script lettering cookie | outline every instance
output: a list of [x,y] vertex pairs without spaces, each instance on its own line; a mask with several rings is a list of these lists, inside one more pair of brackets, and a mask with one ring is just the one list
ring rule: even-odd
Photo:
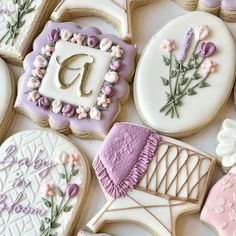
[[188,10],[193,10],[191,11],[198,10],[204,11],[220,16],[223,20],[231,22],[235,22],[236,20],[236,2],[232,0],[173,0],[176,2],[181,6]]
[[207,191],[207,190],[215,161],[205,154],[188,145],[173,139],[158,135],[157,133],[149,129],[130,124],[120,123],[116,123],[111,130],[105,140],[101,149],[94,160],[93,165],[98,179],[106,194],[107,204],[91,219],[87,225],[91,230],[97,232],[106,222],[118,222],[120,221],[136,223],[146,228],[155,235],[168,236],[174,236],[176,220],[180,215],[193,213],[199,211]]
[[[229,98],[235,78],[235,46],[234,41],[226,25],[217,17],[207,13],[201,12],[192,12],[179,17],[168,24],[155,35],[151,39],[142,55],[137,68],[134,85],[134,96],[136,107],[141,118],[145,124],[153,128],[166,135],[176,137],[184,137],[195,133],[210,123],[217,115]],[[178,29],[176,33],[174,29]]]
[[100,138],[104,137],[120,112],[121,106],[129,97],[129,87],[128,83],[132,78],[136,53],[136,49],[132,46],[125,43],[113,35],[102,35],[96,28],[90,28],[80,29],[73,23],[57,23],[50,21],[38,38],[34,41],[34,50],[25,58],[24,65],[25,72],[19,82],[17,99],[15,105],[17,111],[25,114],[41,126],[49,126],[61,132],[66,133],[71,132],[80,137],[85,138],[96,137]]
[[236,165],[235,164],[228,174],[221,178],[212,188],[208,196],[200,216],[201,220],[210,227],[217,232],[219,236],[232,236],[236,235],[236,203],[235,205],[236,197]]
[[101,17],[110,22],[118,29],[122,37],[126,41],[133,41],[132,18],[132,13],[134,9],[145,4],[152,2],[152,0],[95,0],[97,1],[91,0],[79,0],[81,1],[73,0],[62,0],[56,8],[52,14],[51,19],[55,21],[68,21],[75,18],[83,16],[94,16]]
[[1,80],[0,92],[1,96],[0,117],[0,140],[2,140],[7,131],[9,126],[10,126],[13,116],[14,110],[15,90],[15,84],[14,79],[8,68],[7,64],[0,58],[0,62]]
[[14,63],[21,64],[25,56],[31,48],[31,44],[34,38],[38,33],[40,29],[45,23],[50,15],[50,11],[55,7],[57,1],[29,0],[1,0],[0,3],[0,55],[6,59],[6,60]]
[[65,137],[51,131],[50,130],[29,130],[18,133],[7,139],[0,148],[0,210],[1,214],[0,225],[0,229],[1,235],[7,236],[18,235],[24,236],[35,235],[44,236],[55,235],[59,236],[72,235],[76,229],[84,204],[90,180],[90,170],[86,159],[79,149]]

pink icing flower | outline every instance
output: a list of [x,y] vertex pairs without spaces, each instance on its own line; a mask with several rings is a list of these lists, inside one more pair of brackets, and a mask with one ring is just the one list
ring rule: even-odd
[[111,50],[112,50],[111,54],[113,57],[120,58],[123,56],[124,52],[124,50],[119,46],[121,45],[116,45],[118,46],[112,46]]
[[111,103],[111,99],[104,94],[101,95],[101,96],[97,98],[97,105],[99,106],[103,106],[101,107],[106,108],[109,106],[107,105]]
[[229,220],[232,221],[236,221],[236,211],[232,209],[230,213],[229,214]]
[[32,74],[34,77],[38,77],[42,79],[44,76],[46,72],[46,70],[44,69],[40,69],[42,68],[39,67],[35,68],[33,71],[32,69]]
[[45,109],[43,110],[48,110],[50,107],[50,102],[48,98],[46,97],[40,97],[38,101],[38,105],[39,107]]
[[221,198],[220,198],[215,201],[211,201],[210,204],[207,205],[208,209],[211,211],[213,211],[214,210],[216,214],[220,215],[221,214],[225,211],[224,207],[223,207],[226,203],[225,199]]
[[161,49],[165,50],[166,53],[170,53],[174,51],[175,49],[176,51],[176,45],[174,40],[164,39],[162,43],[161,44]]
[[68,165],[72,167],[73,166],[79,166],[80,164],[80,154],[78,153],[73,153],[69,155],[68,161]]
[[102,88],[102,93],[106,95],[107,96],[112,97],[110,96],[114,95],[114,87],[111,85],[107,85]]
[[59,152],[56,157],[56,163],[63,165],[67,164],[70,156],[69,155],[67,152],[63,151],[61,152]]
[[47,197],[51,197],[55,196],[55,185],[53,184],[47,184],[43,186],[42,193],[45,198]]
[[44,68],[46,68],[48,64],[48,62],[42,55],[38,55],[38,57],[37,55],[33,63],[35,67]]
[[79,44],[77,45],[82,45],[85,38],[81,33],[78,34],[74,33],[72,39],[71,37],[71,42],[74,43]]
[[217,69],[217,63],[216,63],[213,61],[208,59],[204,61],[201,66],[201,69],[204,74],[215,73],[216,73]]
[[69,198],[75,197],[78,193],[79,191],[79,186],[76,184],[68,184],[66,191],[66,196]]
[[51,56],[54,50],[54,47],[49,46],[51,45],[46,44],[41,50],[41,52],[42,54],[47,56]]
[[36,91],[31,91],[33,92],[29,92],[27,99],[28,100],[34,102],[35,102],[40,98],[40,94]]
[[91,109],[81,106],[79,106],[79,107],[76,111],[78,115],[78,119],[82,120],[83,119],[87,118],[88,116],[89,110]]

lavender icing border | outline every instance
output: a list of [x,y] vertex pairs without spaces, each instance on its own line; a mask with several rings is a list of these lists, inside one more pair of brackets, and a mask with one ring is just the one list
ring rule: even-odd
[[[132,46],[124,42],[115,36],[102,34],[98,29],[91,27],[81,29],[75,24],[70,22],[68,23],[58,23],[51,21],[49,21],[42,32],[34,42],[33,46],[33,50],[25,59],[23,64],[25,72],[20,79],[18,83],[18,93],[15,105],[15,108],[19,111],[24,113],[40,122],[48,121],[51,127],[58,129],[63,129],[68,126],[75,134],[82,133],[85,135],[91,133],[102,135],[106,132],[117,113],[119,109],[120,102],[127,94],[129,90],[128,82],[134,72],[134,64],[136,53],[136,49]],[[27,82],[31,74],[31,72],[34,67],[33,62],[35,57],[41,52],[41,48],[47,43],[47,34],[56,28],[61,29],[67,29],[75,33],[85,34],[89,36],[96,36],[100,40],[107,37],[111,38],[114,43],[120,45],[124,51],[124,57],[122,63],[122,67],[119,73],[119,80],[116,85],[116,94],[112,98],[112,102],[109,106],[108,110],[103,112],[101,120],[79,120],[76,118],[68,118],[35,106],[32,102],[28,101],[26,92],[28,91]]]

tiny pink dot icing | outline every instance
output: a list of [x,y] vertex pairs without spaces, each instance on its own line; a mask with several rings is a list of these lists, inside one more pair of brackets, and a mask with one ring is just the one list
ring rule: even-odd
[[202,221],[210,226],[215,229],[220,236],[236,236],[236,177],[235,173],[230,173],[222,178],[214,185],[209,194],[201,213],[200,217]]

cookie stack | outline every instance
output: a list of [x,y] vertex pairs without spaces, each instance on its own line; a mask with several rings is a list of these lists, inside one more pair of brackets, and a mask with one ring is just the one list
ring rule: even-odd
[[[113,222],[129,222],[137,224],[148,230],[151,235],[166,236],[178,236],[176,222],[180,216],[202,211],[199,219],[222,236],[236,235],[235,155],[236,123],[230,119],[225,120],[217,139],[216,157],[174,138],[185,138],[194,135],[205,128],[215,120],[226,106],[232,91],[235,81],[236,52],[234,39],[226,24],[215,15],[220,15],[225,20],[234,20],[234,5],[226,1],[176,1],[185,8],[193,11],[173,19],[154,34],[139,57],[134,35],[135,23],[132,19],[134,9],[153,1],[129,0],[80,0],[45,1],[37,0],[0,0],[0,55],[6,62],[0,59],[2,82],[2,105],[0,111],[1,142],[0,151],[0,233],[5,236],[73,236],[111,235],[104,233],[98,233],[104,225]],[[82,28],[72,21],[82,16],[93,16],[103,18],[119,31],[119,36],[104,33],[93,26]],[[100,184],[106,200],[104,207],[93,209],[93,214],[89,213],[97,203],[89,196],[99,193],[92,192],[91,175],[93,171],[96,177],[94,184]],[[132,119],[125,120],[124,116],[127,110],[123,105],[130,100],[133,91],[134,102],[127,109],[135,107],[143,125],[130,123]],[[12,134],[12,129],[22,125],[12,119],[22,114],[28,123],[27,117],[40,128],[25,130]],[[215,168],[216,160],[225,175],[214,186],[207,196]],[[7,64],[22,65],[24,71],[15,86],[14,74]],[[83,150],[87,144],[92,150],[96,148],[91,139],[102,140],[94,156],[86,155]],[[4,139],[9,128],[8,138]],[[65,136],[71,134],[76,137]]]

